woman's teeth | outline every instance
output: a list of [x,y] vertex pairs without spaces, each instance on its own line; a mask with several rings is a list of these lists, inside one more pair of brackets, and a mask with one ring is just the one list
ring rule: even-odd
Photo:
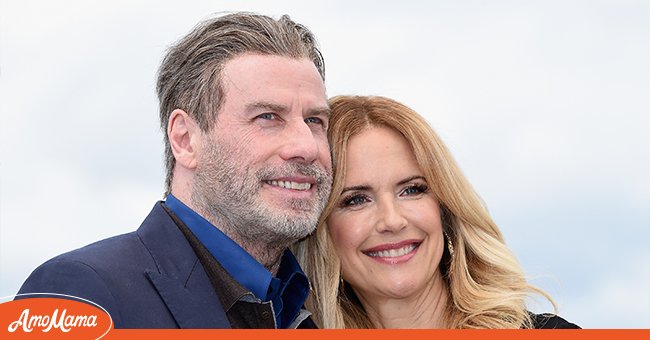
[[374,257],[397,257],[405,255],[409,253],[419,246],[415,244],[411,244],[401,248],[371,252],[365,253],[369,256]]

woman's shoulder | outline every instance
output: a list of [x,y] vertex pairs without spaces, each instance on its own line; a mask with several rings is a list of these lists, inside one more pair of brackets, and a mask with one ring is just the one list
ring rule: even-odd
[[580,329],[580,327],[566,320],[561,317],[554,314],[547,313],[539,314],[530,313],[531,319],[533,323],[533,328],[536,329]]

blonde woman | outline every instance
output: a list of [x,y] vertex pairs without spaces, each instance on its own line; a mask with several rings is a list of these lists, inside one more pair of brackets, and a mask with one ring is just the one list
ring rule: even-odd
[[382,97],[337,96],[330,100],[331,114],[328,136],[332,151],[334,179],[331,196],[322,216],[317,232],[297,245],[296,252],[312,283],[312,292],[307,305],[314,314],[316,322],[323,328],[579,328],[559,317],[551,314],[536,315],[528,312],[524,302],[530,294],[537,293],[551,300],[544,292],[528,284],[517,261],[505,244],[501,233],[440,139],[421,116],[409,108],[393,100]]

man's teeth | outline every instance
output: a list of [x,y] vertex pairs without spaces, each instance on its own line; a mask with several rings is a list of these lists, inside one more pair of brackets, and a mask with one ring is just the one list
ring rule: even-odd
[[373,257],[397,257],[402,256],[409,253],[414,250],[417,246],[416,244],[412,244],[398,249],[393,249],[374,252],[368,252],[367,255]]
[[265,181],[270,185],[276,186],[288,189],[299,190],[309,190],[311,187],[311,183],[301,183],[289,181],[278,181],[272,180],[274,181]]

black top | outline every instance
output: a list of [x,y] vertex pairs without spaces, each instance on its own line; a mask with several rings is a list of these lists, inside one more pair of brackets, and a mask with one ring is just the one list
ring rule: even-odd
[[550,314],[546,313],[542,314],[538,314],[530,313],[531,318],[533,322],[533,328],[536,329],[580,329],[582,328],[554,314]]

